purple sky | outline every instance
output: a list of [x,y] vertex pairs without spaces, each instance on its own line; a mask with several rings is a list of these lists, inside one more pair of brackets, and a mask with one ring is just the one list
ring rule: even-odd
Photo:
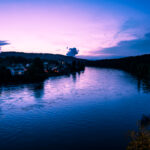
[[21,1],[13,0],[0,0],[0,16],[1,20],[0,31],[0,42],[5,40],[11,45],[6,45],[2,47],[2,51],[12,51],[35,52],[64,54],[68,53],[66,47],[75,47],[80,50],[79,55],[80,57],[89,58],[118,57],[148,53],[150,52],[150,43],[149,45],[150,37],[146,34],[150,32],[150,2],[147,0],[81,0],[72,1],[74,0],[19,0]]

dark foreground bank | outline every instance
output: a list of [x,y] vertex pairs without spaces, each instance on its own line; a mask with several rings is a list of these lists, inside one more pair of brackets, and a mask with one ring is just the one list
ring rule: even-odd
[[59,60],[55,60],[36,58],[27,58],[19,56],[10,56],[8,57],[1,57],[0,60],[0,82],[1,84],[5,83],[30,82],[38,82],[42,81],[51,76],[69,75],[69,74],[82,71],[83,69],[84,71],[85,65],[80,60],[74,59],[73,59],[69,61]]

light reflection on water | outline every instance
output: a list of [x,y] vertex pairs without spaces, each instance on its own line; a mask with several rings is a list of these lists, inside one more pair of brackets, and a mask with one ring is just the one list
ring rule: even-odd
[[42,149],[46,150],[48,149],[57,150],[63,149],[67,150],[76,149],[90,149],[94,147],[94,150],[99,149],[108,149],[112,148],[121,149],[125,149],[127,142],[127,136],[128,130],[136,129],[136,123],[143,114],[150,114],[150,83],[145,80],[141,81],[122,71],[108,69],[86,68],[85,72],[73,74],[69,76],[52,77],[44,82],[31,84],[13,85],[0,87],[0,149]]

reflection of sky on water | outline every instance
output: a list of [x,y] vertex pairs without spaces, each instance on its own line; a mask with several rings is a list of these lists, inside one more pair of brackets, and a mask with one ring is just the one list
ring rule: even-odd
[[136,124],[143,114],[150,114],[150,102],[149,104],[150,95],[148,92],[149,86],[148,82],[142,81],[138,82],[136,78],[122,71],[110,69],[86,68],[84,73],[79,73],[66,76],[52,77],[42,83],[16,85],[4,86],[0,88],[0,149],[4,150],[4,147],[16,150],[17,146],[19,150],[34,149],[42,149],[47,150],[48,149],[59,150],[63,147],[70,146],[70,149],[79,149],[79,145],[87,150],[90,147],[96,146],[94,150],[105,149],[110,150],[110,147],[116,149],[124,149],[127,141],[127,132],[136,128]]
[[35,104],[34,99],[31,95],[31,93],[29,93],[25,87],[26,86],[19,85],[17,86],[8,86],[3,88],[3,90],[1,98],[0,98],[3,103],[1,104],[7,107],[5,108],[20,107],[24,105],[28,105]]
[[83,101],[90,100],[94,98],[96,99],[100,99],[100,101],[104,101],[113,99],[117,99],[123,97],[127,97],[135,95],[138,95],[139,90],[141,92],[148,93],[150,90],[150,83],[146,80],[140,81],[139,79],[138,81],[130,75],[122,71],[113,70],[109,69],[95,69],[87,68],[85,73],[81,72],[72,74],[70,76],[66,76],[52,77],[45,81],[45,82],[30,84],[15,85],[5,86],[0,88],[0,93],[1,97],[0,98],[1,102],[0,104],[2,108],[7,109],[18,108],[22,108],[30,106],[31,108],[35,106],[37,107],[54,104],[64,100],[67,101],[73,101],[74,99]]

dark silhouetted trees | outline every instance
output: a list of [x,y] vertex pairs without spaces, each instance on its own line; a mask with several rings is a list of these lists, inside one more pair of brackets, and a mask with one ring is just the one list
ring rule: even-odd
[[12,78],[10,70],[6,69],[5,67],[1,67],[0,70],[0,83],[5,82],[9,82],[11,79]]
[[143,78],[147,77],[145,78],[150,78],[150,55],[145,55],[141,56],[129,57],[118,59],[110,59],[102,60],[92,61],[88,61],[87,65],[90,66],[101,67],[106,68],[110,68],[121,69],[131,73],[139,77]]
[[25,74],[25,80],[30,80],[28,81],[32,80],[31,81],[37,80],[36,81],[40,80],[39,81],[44,79],[46,76],[44,72],[44,68],[43,61],[39,58],[35,58],[33,61],[33,62],[30,67],[29,67],[27,72]]

